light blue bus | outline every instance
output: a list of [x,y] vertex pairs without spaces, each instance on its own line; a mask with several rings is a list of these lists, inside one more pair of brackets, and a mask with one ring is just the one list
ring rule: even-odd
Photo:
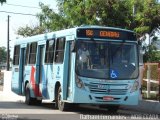
[[138,104],[140,88],[139,67],[139,59],[138,44],[135,33],[132,31],[118,28],[97,26],[82,26],[80,27],[72,28],[63,30],[34,36],[17,40],[15,43],[14,48],[13,62],[11,87],[12,91],[19,95],[25,96],[25,101],[27,105],[36,104],[40,104],[44,100],[50,100],[55,102],[55,107],[62,111],[63,111],[70,107],[74,104],[81,104],[85,103],[97,105],[101,107],[106,107],[110,111],[117,111],[120,105],[136,105]]

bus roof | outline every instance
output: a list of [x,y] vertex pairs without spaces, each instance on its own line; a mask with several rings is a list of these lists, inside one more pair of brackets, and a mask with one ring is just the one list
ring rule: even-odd
[[24,38],[20,38],[15,40],[15,44],[20,44],[39,41],[50,39],[60,37],[71,35],[76,35],[76,30],[79,29],[84,29],[82,28],[87,29],[87,28],[90,29],[106,29],[117,30],[129,32],[134,33],[133,31],[119,28],[112,27],[108,27],[93,25],[84,25],[82,26],[81,26],[73,28],[66,29],[52,32],[42,34],[28,37]]
[[104,26],[92,25],[84,25],[76,28],[91,28],[95,29],[93,28],[98,29],[107,29],[120,30],[128,32],[134,32],[130,30],[129,30],[116,27],[108,27]]

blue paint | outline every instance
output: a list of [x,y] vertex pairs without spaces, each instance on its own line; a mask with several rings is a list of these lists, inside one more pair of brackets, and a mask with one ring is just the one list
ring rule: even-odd
[[46,78],[45,73],[44,67],[40,68],[42,69],[42,74],[41,72],[42,76],[42,96],[45,98],[47,98],[47,82],[48,78]]

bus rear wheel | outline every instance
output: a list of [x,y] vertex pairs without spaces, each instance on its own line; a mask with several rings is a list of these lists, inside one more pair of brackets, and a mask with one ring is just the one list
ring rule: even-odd
[[29,84],[27,84],[25,90],[25,103],[28,105],[32,105],[34,101],[34,100],[31,96],[30,91]]
[[57,98],[56,102],[58,103],[56,103],[58,108],[60,111],[64,111],[67,110],[68,106],[68,104],[67,103],[62,101],[62,97],[61,93],[62,95],[61,87],[58,88]]

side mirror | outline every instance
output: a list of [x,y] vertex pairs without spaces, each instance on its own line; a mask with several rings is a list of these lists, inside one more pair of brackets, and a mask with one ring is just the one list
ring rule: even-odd
[[142,41],[138,40],[138,45],[141,46],[142,45]]

